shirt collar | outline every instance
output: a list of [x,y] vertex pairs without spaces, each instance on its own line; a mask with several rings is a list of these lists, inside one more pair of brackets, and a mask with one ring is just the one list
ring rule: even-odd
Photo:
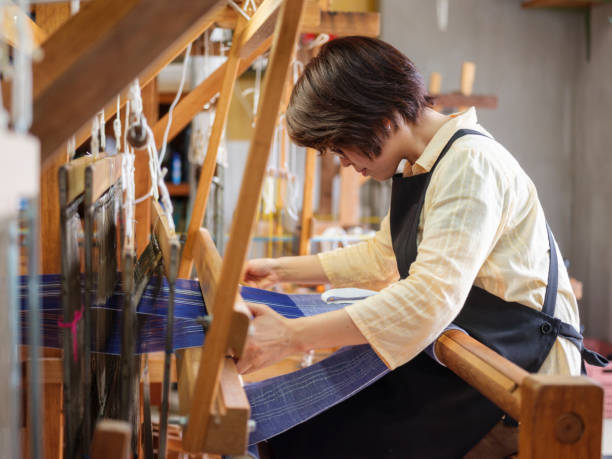
[[408,176],[421,174],[429,172],[446,144],[457,130],[467,128],[476,128],[480,130],[480,126],[478,126],[475,108],[471,107],[466,111],[450,115],[452,117],[439,128],[425,148],[422,154],[413,165],[407,162],[404,171],[404,176]]

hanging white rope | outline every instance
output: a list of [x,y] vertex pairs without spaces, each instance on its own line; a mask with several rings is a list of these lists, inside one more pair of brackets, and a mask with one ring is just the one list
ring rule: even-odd
[[118,95],[117,98],[116,116],[113,122],[113,128],[115,139],[116,149],[117,155],[120,151],[121,147],[121,130],[120,107],[120,95]]
[[[17,23],[17,34],[19,46],[14,49],[13,60],[14,64],[15,74],[13,81],[12,104],[12,120],[15,131],[21,133],[26,133],[30,128],[32,121],[32,74],[31,57],[28,50],[33,49],[33,41],[30,27],[26,22],[27,14],[19,14],[16,19]],[[25,12],[30,10],[30,4],[29,0],[18,0],[17,5],[21,10]]]
[[449,7],[448,0],[436,0],[436,7],[437,23],[439,30],[443,32],[447,30],[448,22],[448,11]]
[[91,135],[90,146],[91,152],[95,159],[97,159],[99,154],[99,118],[97,113],[92,120]]
[[170,128],[172,121],[172,117],[173,111],[181,97],[186,78],[187,70],[188,69],[192,44],[190,43],[187,47],[185,53],[185,57],[183,63],[181,78],[178,90],[174,99],[169,109],[168,114],[168,121],[165,129],[164,134],[162,141],[162,147],[160,152],[159,161],[160,165],[162,163],[165,156],[168,136]]
[[67,148],[67,153],[69,160],[73,160],[76,153],[76,140],[75,136],[71,136],[73,137],[70,137],[66,144]]
[[102,152],[106,151],[106,145],[105,124],[105,116],[104,109],[102,109],[98,114],[99,131],[100,139],[100,149]]
[[71,0],[70,3],[70,9],[71,15],[74,15],[80,11],[80,0]]

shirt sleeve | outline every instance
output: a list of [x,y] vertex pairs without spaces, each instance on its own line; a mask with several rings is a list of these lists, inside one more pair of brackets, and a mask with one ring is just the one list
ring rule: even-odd
[[421,234],[416,261],[411,265],[408,277],[391,285],[379,294],[353,304],[346,309],[353,321],[388,367],[395,368],[409,361],[431,343],[458,314],[473,284],[475,277],[499,238],[504,211],[507,207],[503,169],[484,153],[469,149],[451,150],[435,170],[427,192],[419,230]]
[[318,255],[324,271],[331,283],[335,287],[344,287],[348,286],[368,288],[374,290],[380,290],[399,278],[396,262],[392,246],[389,222],[389,215],[383,218],[380,229],[373,238],[358,244],[322,253]]

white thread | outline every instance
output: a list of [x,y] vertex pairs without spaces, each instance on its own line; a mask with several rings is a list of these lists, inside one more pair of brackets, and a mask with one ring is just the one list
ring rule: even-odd
[[160,165],[162,163],[165,156],[168,136],[170,128],[172,121],[172,115],[174,109],[181,97],[186,77],[187,70],[190,58],[190,54],[192,45],[191,42],[187,47],[185,52],[185,56],[182,69],[181,79],[178,90],[174,99],[170,107],[169,107],[167,124],[165,129],[162,141],[162,147],[160,152],[159,161]]
[[244,18],[248,21],[251,19],[249,15],[239,6],[232,0],[227,0],[230,7],[233,9]]
[[71,15],[74,15],[80,11],[80,0],[71,0],[70,3],[70,9]]
[[97,114],[92,121],[91,135],[90,146],[91,152],[95,159],[99,158],[98,157],[99,151],[99,120]]
[[117,96],[117,101],[116,116],[113,122],[113,127],[115,139],[116,147],[116,152],[119,153],[121,148],[121,130],[120,107],[120,95]]
[[308,46],[308,49],[313,49],[313,48],[321,46],[326,43],[330,40],[330,38],[329,34],[325,33],[321,33],[313,40],[312,40]]
[[102,152],[106,151],[106,146],[105,125],[105,116],[104,109],[102,109],[98,114],[99,122],[99,126],[100,132],[99,130],[100,140],[100,148]]

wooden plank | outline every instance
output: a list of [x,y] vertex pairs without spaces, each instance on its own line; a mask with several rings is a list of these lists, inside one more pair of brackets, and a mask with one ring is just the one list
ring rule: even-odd
[[[223,2],[219,0],[205,0],[194,2],[168,2],[164,0],[95,0],[84,5],[79,14],[75,15],[43,44],[44,60],[33,67],[34,83],[34,103],[32,133],[41,139],[41,161],[46,162],[70,135],[74,133],[88,120],[136,77],[148,68],[159,65],[170,49],[181,44],[184,37],[193,32],[194,28],[201,28],[210,13]],[[91,82],[104,78],[104,84],[91,91]]]
[[131,427],[128,422],[116,420],[104,419],[97,423],[93,437],[91,449],[91,459],[105,459],[109,458],[118,459],[129,459],[131,456]]
[[39,47],[46,39],[48,34],[27,15],[17,6],[13,2],[9,0],[6,5],[0,7],[0,39],[6,42],[13,47],[18,47],[19,37],[18,39],[17,27],[15,18],[19,18],[20,20],[24,20],[31,30],[32,44],[34,48]]
[[[440,361],[465,381],[474,387],[483,395],[492,401],[515,419],[520,420],[521,406],[520,383],[528,376],[527,372],[494,352],[486,349],[483,345],[459,330],[451,330],[443,333],[438,339],[435,346],[435,352]],[[478,354],[467,350],[465,346],[482,349],[483,354]],[[484,354],[488,354],[486,359],[481,358]]]
[[346,36],[358,34],[363,36],[376,37],[380,36],[380,13],[372,12],[344,12],[322,11],[320,24],[315,26],[305,23],[301,31],[304,33],[315,33],[313,34],[326,33],[338,36]]
[[238,37],[239,54],[241,58],[246,58],[266,39],[273,34],[274,29],[279,8],[283,0],[264,0],[255,13],[248,22],[243,31]]
[[[226,68],[227,63],[224,63],[206,79],[195,88],[190,91],[189,94],[182,98],[175,108],[173,115],[173,121],[169,131],[168,141],[172,140],[176,135],[190,123],[195,115],[202,110],[204,105],[210,101],[221,89],[223,78],[226,72]],[[272,36],[269,36],[249,57],[240,60],[238,75],[240,75],[248,69],[255,59],[269,49],[272,43]],[[157,147],[161,147],[163,135],[168,119],[167,113],[152,128],[154,134]]]
[[[216,166],[218,151],[227,122],[231,100],[234,92],[235,82],[239,71],[241,42],[238,38],[233,41],[225,66],[225,71],[220,95],[215,107],[215,116],[207,147],[207,152],[201,170],[187,233],[187,237],[183,251],[178,274],[179,278],[189,278],[193,263],[193,244],[204,217],[210,189]],[[242,18],[235,33],[239,38],[247,24]],[[258,12],[263,10],[259,8]]]
[[98,200],[100,196],[114,184],[118,181],[122,173],[122,166],[123,154],[103,158],[93,162],[86,167],[85,172],[85,178],[86,184],[91,184],[92,193],[91,202]]
[[93,156],[89,155],[90,156],[84,156],[64,164],[60,169],[60,174],[66,174],[66,181],[67,189],[66,198],[67,204],[71,202],[78,196],[84,192],[85,184],[85,170],[94,160]]
[[586,458],[601,458],[603,412],[603,389],[597,382],[585,377],[573,377],[553,375],[528,375],[522,387],[522,403],[519,434],[519,459]]
[[166,276],[172,279],[176,278],[176,266],[172,261],[177,258],[180,250],[180,244],[177,236],[170,228],[164,212],[160,204],[156,200],[151,200],[152,229],[160,246]]
[[263,88],[261,103],[257,114],[254,135],[250,148],[235,216],[232,223],[229,242],[226,250],[219,283],[224,288],[217,291],[214,302],[215,312],[214,320],[203,349],[189,419],[189,423],[185,431],[184,444],[189,451],[201,451],[205,445],[205,436],[211,428],[212,421],[211,414],[215,412],[214,402],[230,339],[231,321],[238,292],[238,286],[252,233],[266,167],[282,96],[282,90],[286,80],[290,65],[290,61],[297,41],[299,26],[305,0],[286,0],[282,5],[275,32],[269,67],[266,72]]
[[306,160],[304,177],[303,196],[300,230],[299,251],[299,255],[305,255],[309,254],[309,241],[312,234],[313,201],[314,191],[314,185],[317,151],[309,148],[306,151]]

